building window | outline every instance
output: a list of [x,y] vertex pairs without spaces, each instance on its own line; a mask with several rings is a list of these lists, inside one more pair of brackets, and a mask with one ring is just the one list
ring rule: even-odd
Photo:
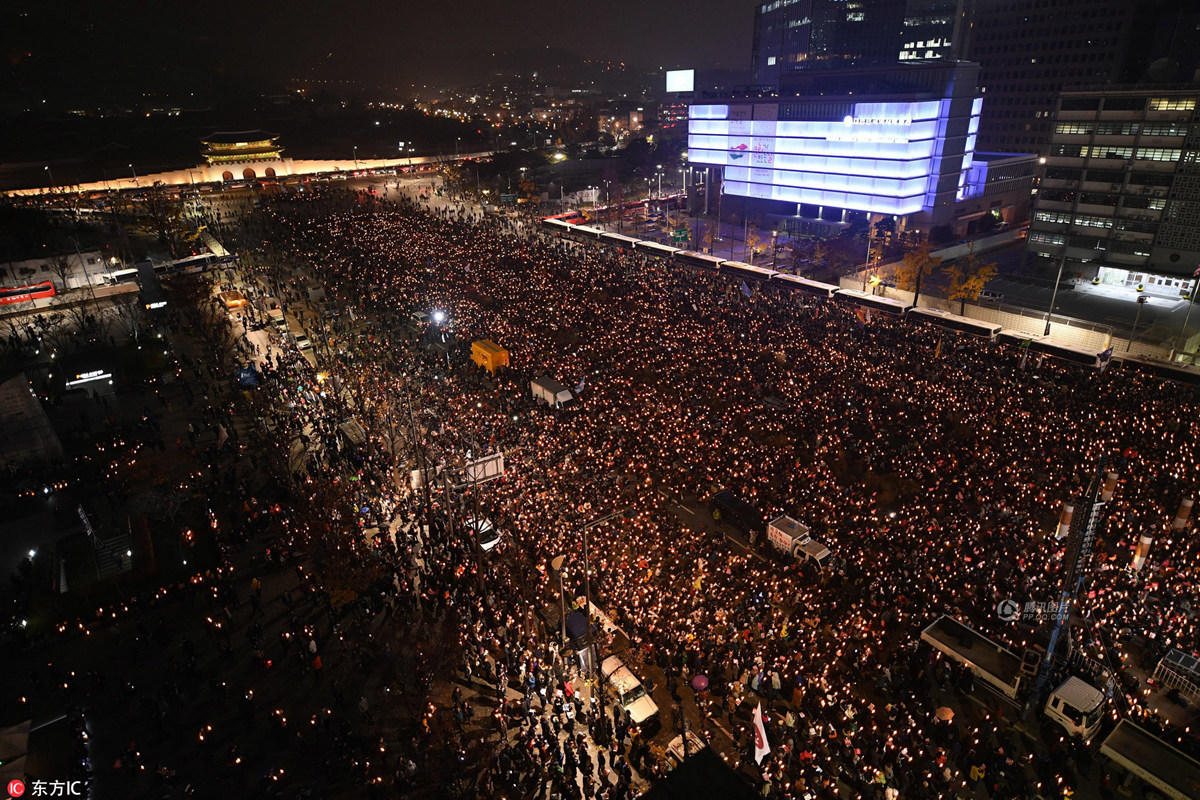
[[1150,98],[1150,110],[1155,111],[1194,111],[1196,104],[1196,98],[1165,97],[1167,98]]
[[1138,148],[1136,158],[1140,160],[1163,161],[1178,161],[1181,154],[1181,150],[1177,148]]
[[1081,148],[1081,156],[1089,158],[1112,159],[1130,159],[1133,155],[1134,149],[1131,147],[1124,147],[1100,145],[1089,147],[1085,147]]
[[1175,123],[1148,123],[1143,125],[1142,130],[1142,134],[1146,136],[1187,136],[1189,128],[1188,124]]

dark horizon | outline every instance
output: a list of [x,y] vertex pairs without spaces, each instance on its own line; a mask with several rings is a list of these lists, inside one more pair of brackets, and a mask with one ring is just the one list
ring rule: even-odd
[[716,0],[648,4],[624,0],[606,4],[603,14],[568,10],[560,4],[529,2],[514,5],[491,0],[415,7],[359,2],[331,4],[302,0],[288,6],[286,16],[273,7],[216,0],[151,8],[136,0],[87,5],[72,0],[11,6],[4,14],[4,69],[8,94],[30,103],[64,97],[108,96],[121,91],[179,91],[195,85],[199,94],[212,85],[279,84],[294,80],[344,82],[361,87],[449,87],[486,81],[493,73],[536,64],[531,51],[553,47],[581,60],[623,62],[636,72],[674,66],[748,70],[754,5],[721,3]]

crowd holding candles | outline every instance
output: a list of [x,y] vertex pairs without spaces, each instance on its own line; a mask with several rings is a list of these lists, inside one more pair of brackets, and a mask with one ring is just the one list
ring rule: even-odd
[[[1197,480],[1196,398],[1191,390],[1123,367],[1099,373],[876,314],[867,323],[851,309],[757,285],[747,295],[726,278],[608,247],[575,244],[543,235],[525,223],[341,192],[276,197],[264,210],[265,256],[309,269],[361,324],[330,327],[320,335],[321,378],[294,354],[268,362],[266,386],[279,442],[304,433],[308,454],[293,476],[313,493],[349,468],[351,497],[330,527],[349,528],[354,548],[382,552],[394,575],[389,591],[413,613],[455,610],[465,672],[500,688],[492,716],[505,733],[480,767],[491,785],[599,797],[627,797],[636,779],[655,776],[644,741],[602,703],[562,698],[582,677],[556,633],[532,612],[559,601],[551,559],[567,554],[569,587],[582,583],[580,526],[617,508],[630,510],[591,532],[589,585],[594,600],[629,637],[628,663],[664,673],[678,703],[692,704],[708,739],[725,736],[771,797],[835,797],[839,780],[864,797],[938,797],[986,787],[991,797],[1057,796],[1083,780],[1092,756],[1084,747],[1060,740],[1032,749],[994,712],[947,723],[935,716],[935,700],[964,686],[962,671],[917,644],[921,627],[948,613],[1018,648],[1035,640],[1038,626],[1004,623],[994,612],[999,600],[1057,600],[1067,542],[1056,537],[1062,506],[1079,496],[1103,460],[1118,479],[1070,633],[1075,651],[1099,663],[1123,657],[1115,684],[1127,711],[1153,726],[1155,715],[1125,666],[1149,669],[1168,649],[1197,650],[1194,600],[1198,549],[1190,527],[1171,524]],[[769,519],[783,513],[805,522],[836,554],[827,570],[765,557],[759,543],[731,540],[698,523],[710,495],[729,487]],[[482,555],[445,514],[448,489],[410,484],[410,469],[503,450],[508,474],[471,494],[506,537],[498,551]],[[500,343],[510,352],[512,370],[485,379],[467,357],[467,343],[483,337]],[[564,410],[534,406],[527,381],[544,373],[576,388],[578,403]],[[773,752],[754,768],[748,719],[758,701],[766,710]],[[338,443],[337,425],[353,413],[370,432],[370,446],[352,455]],[[1147,533],[1154,537],[1144,567],[1133,570],[1134,549]],[[563,737],[554,705],[576,709]],[[445,317],[413,325],[412,313],[435,310]],[[514,707],[507,700],[509,686],[525,698]],[[710,688],[689,689],[701,674]]]

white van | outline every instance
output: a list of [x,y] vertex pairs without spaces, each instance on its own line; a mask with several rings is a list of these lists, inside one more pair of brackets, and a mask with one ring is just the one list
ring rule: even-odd
[[623,663],[618,656],[613,655],[606,658],[601,664],[601,674],[607,685],[610,696],[627,711],[633,723],[641,729],[657,724],[658,708],[641,683]]

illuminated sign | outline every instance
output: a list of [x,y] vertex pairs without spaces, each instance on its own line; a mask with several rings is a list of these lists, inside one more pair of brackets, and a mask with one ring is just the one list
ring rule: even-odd
[[845,124],[856,125],[892,125],[907,126],[912,124],[912,117],[904,117],[886,118],[882,117],[870,118],[863,118],[847,116],[843,120]]
[[152,310],[163,308],[167,305],[167,301],[156,301],[145,304],[145,308]]
[[112,379],[112,374],[103,370],[93,370],[86,372],[77,374],[73,380],[67,381],[65,385],[69,387],[97,381],[108,380]]
[[679,92],[694,92],[694,81],[695,69],[689,69],[687,70],[675,70],[667,71],[666,76],[666,91],[670,93]]

